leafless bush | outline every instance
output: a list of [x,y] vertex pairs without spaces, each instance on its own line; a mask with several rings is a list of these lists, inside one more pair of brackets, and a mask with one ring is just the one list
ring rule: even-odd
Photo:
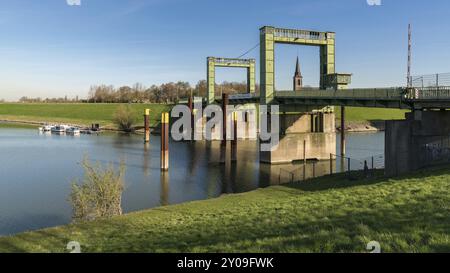
[[137,116],[135,112],[130,105],[120,105],[114,114],[114,121],[119,128],[120,129],[124,131],[129,132],[133,130],[133,126],[137,121]]
[[121,201],[122,195],[124,188],[125,163],[121,160],[120,167],[117,171],[111,163],[105,167],[98,163],[92,164],[86,156],[81,163],[85,171],[85,175],[83,181],[74,181],[72,184],[72,190],[70,195],[70,199],[73,211],[73,221],[80,221],[91,220],[101,218],[106,218],[122,214]]

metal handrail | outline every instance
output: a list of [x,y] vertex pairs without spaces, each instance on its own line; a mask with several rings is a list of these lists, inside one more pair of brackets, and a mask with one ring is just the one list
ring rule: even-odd
[[322,32],[303,30],[289,29],[275,28],[274,31],[274,36],[277,37],[296,38],[300,39],[317,40],[326,40],[326,34]]
[[436,87],[412,88],[407,88],[405,91],[405,99],[410,100],[429,100],[434,99],[432,100],[441,99],[450,99],[450,86],[434,86]]
[[312,90],[290,91],[276,91],[276,97],[311,98],[329,98],[352,99],[401,99],[405,91],[401,88],[384,88],[380,89],[374,88],[366,88],[364,89],[354,89],[336,90],[332,89],[328,90]]

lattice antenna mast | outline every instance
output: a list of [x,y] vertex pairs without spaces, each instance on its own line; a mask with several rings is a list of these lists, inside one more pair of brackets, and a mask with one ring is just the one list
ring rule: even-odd
[[411,24],[408,24],[408,56],[407,73],[407,87],[412,87],[411,69],[411,51],[412,47],[411,38],[412,34],[411,29]]

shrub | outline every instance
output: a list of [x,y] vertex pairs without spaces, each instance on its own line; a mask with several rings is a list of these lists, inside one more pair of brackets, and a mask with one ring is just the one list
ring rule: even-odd
[[130,105],[120,105],[117,109],[115,113],[113,118],[114,122],[119,128],[119,129],[124,131],[129,132],[133,130],[133,126],[137,121],[137,116],[136,114]]
[[112,164],[104,167],[99,163],[93,164],[85,157],[81,164],[85,171],[83,182],[76,181],[72,182],[72,190],[70,195],[70,199],[73,211],[73,220],[78,221],[93,220],[99,218],[107,218],[122,214],[121,201],[124,184],[125,164],[121,160],[120,167],[117,172]]

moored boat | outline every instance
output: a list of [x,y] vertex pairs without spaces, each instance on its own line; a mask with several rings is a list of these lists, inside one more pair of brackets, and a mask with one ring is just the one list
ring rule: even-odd
[[54,126],[46,124],[46,125],[43,126],[38,128],[40,130],[38,131],[45,132],[50,132]]
[[77,127],[70,127],[68,128],[67,128],[65,132],[68,134],[73,135],[79,135],[80,133],[80,129]]
[[66,125],[58,125],[51,127],[51,132],[54,133],[65,133],[67,128],[70,128]]

